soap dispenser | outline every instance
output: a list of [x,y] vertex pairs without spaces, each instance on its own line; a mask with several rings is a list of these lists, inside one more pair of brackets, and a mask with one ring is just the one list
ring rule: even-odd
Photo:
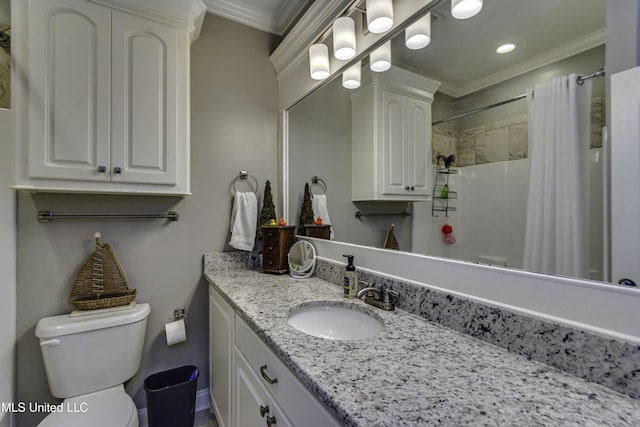
[[353,263],[354,257],[353,255],[342,255],[348,259],[348,264],[345,269],[343,282],[343,286],[344,296],[348,298],[352,298],[356,297],[358,289],[358,277],[356,269]]
[[448,198],[449,194],[449,189],[448,184],[445,184],[442,189],[441,194],[441,198],[446,199]]

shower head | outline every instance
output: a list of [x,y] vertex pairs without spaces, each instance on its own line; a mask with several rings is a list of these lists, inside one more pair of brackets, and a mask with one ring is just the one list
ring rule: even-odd
[[455,161],[455,156],[454,154],[450,154],[444,161],[444,165],[448,170]]
[[7,30],[4,30],[0,31],[0,47],[6,48],[10,48],[11,46],[11,39],[10,35],[5,31]]

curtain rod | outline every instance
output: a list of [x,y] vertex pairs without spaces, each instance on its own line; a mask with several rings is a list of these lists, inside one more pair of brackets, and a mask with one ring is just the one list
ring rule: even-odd
[[[517,96],[482,107],[444,119],[439,120],[432,122],[432,126],[436,125],[461,118],[504,105],[513,102],[526,98],[526,93]],[[582,85],[584,81],[592,78],[599,77],[603,77],[606,71],[606,67],[603,67],[590,74],[582,76],[577,76],[577,84]]]

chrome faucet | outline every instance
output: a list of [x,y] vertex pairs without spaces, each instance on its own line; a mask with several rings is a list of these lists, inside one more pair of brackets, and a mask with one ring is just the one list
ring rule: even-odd
[[383,286],[375,287],[370,285],[366,282],[360,280],[359,284],[366,286],[357,293],[357,297],[361,299],[366,303],[387,311],[393,311],[395,308],[395,303],[399,296],[398,292],[388,289]]

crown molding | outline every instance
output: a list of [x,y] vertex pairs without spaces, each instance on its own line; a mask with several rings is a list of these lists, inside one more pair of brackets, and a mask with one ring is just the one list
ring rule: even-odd
[[229,0],[204,0],[208,12],[260,30],[280,36],[282,36],[304,6],[304,2],[299,2],[285,1],[280,9],[274,12],[266,10],[262,10],[243,4]]
[[89,0],[95,3],[141,16],[161,22],[166,24],[184,29],[190,33],[192,42],[198,38],[206,11],[206,7],[202,0]]
[[[414,95],[426,100],[433,101],[434,95],[438,90],[441,84],[439,81],[393,65],[389,70],[379,73],[365,73],[362,82],[362,87],[369,85],[378,86],[397,91],[402,93]],[[356,90],[351,93],[356,93]]]
[[208,12],[243,24],[266,32],[278,34],[280,30],[277,21],[277,16],[267,11],[259,11],[254,8],[251,8],[245,5],[226,0],[204,0]]
[[330,27],[334,19],[342,13],[354,0],[315,0],[304,15],[271,55],[270,59],[276,70],[279,76],[286,74],[287,70],[294,68],[301,61],[307,57],[307,49],[326,29]]

